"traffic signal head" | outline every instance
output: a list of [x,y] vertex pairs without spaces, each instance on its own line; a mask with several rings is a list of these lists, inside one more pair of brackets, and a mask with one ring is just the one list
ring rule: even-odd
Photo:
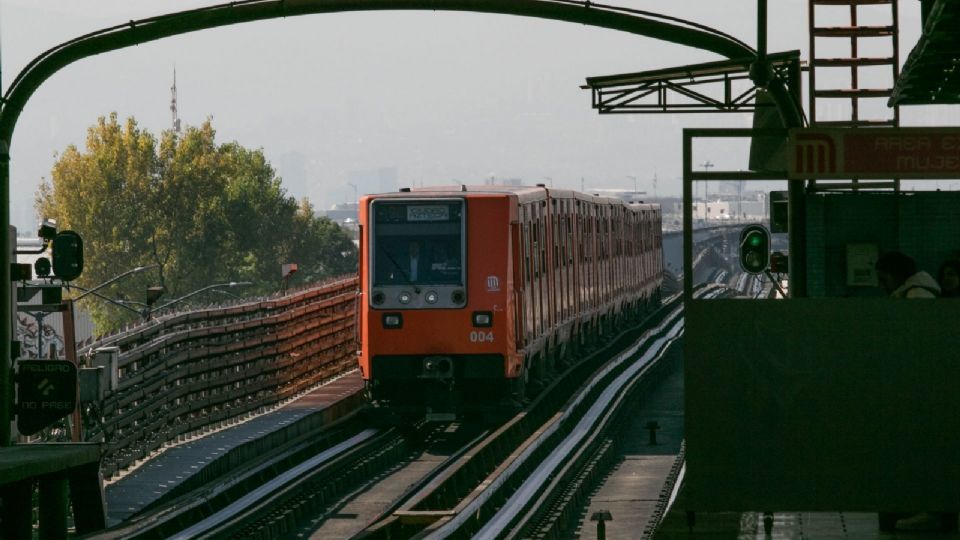
[[59,233],[54,237],[52,246],[53,252],[53,271],[54,275],[64,281],[72,281],[81,275],[83,268],[83,243],[79,234],[73,231],[64,231]]
[[761,225],[751,225],[744,228],[741,233],[739,247],[739,258],[742,269],[746,272],[753,274],[761,273],[767,269],[769,261],[770,235],[768,230]]
[[776,273],[784,274],[788,273],[788,256],[780,251],[774,252],[770,255],[770,268],[771,272]]

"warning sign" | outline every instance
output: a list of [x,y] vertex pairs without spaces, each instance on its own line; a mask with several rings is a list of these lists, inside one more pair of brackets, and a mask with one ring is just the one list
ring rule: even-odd
[[72,362],[64,360],[18,360],[17,365],[17,429],[24,435],[31,435],[38,432],[52,423],[69,414],[77,407],[77,368]]

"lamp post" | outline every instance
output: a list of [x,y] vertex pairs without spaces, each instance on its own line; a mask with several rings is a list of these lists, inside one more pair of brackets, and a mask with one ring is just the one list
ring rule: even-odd
[[149,311],[149,314],[163,310],[192,297],[212,289],[224,288],[228,288],[252,285],[252,282],[228,282],[224,283],[212,284],[186,294]]
[[69,301],[75,302],[84,297],[91,295],[123,309],[130,311],[138,315],[142,315],[141,310],[136,309],[126,304],[136,304],[145,305],[138,302],[134,302],[130,301],[113,299],[95,291],[95,289],[87,289],[76,285],[72,285],[70,287],[80,290],[83,294]]
[[240,296],[225,290],[221,289],[214,289],[210,292],[218,293],[223,295],[228,296],[234,299],[242,300],[242,297]]
[[68,284],[67,287],[71,287],[79,289],[84,292],[72,300],[75,302],[90,294],[109,300],[105,297],[95,293],[99,290],[129,275],[141,272],[150,269],[159,268],[160,264],[151,264],[153,265],[139,266],[118,275],[90,289],[83,289],[83,288]]

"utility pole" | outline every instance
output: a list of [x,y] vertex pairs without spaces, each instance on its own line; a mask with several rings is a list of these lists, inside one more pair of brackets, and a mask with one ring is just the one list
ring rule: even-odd
[[[703,183],[704,189],[704,195],[703,199],[704,203],[704,220],[706,221],[707,217],[708,201],[708,190],[707,183],[706,179]],[[710,168],[714,167],[714,164],[708,160],[700,164],[704,169],[705,172],[709,172]]]

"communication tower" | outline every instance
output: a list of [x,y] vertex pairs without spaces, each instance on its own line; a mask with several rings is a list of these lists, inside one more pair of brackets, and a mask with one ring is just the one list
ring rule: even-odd
[[173,83],[171,87],[171,101],[170,108],[172,116],[172,127],[175,132],[180,133],[181,131],[181,127],[180,120],[178,116],[177,103],[176,71],[174,67],[173,78]]

